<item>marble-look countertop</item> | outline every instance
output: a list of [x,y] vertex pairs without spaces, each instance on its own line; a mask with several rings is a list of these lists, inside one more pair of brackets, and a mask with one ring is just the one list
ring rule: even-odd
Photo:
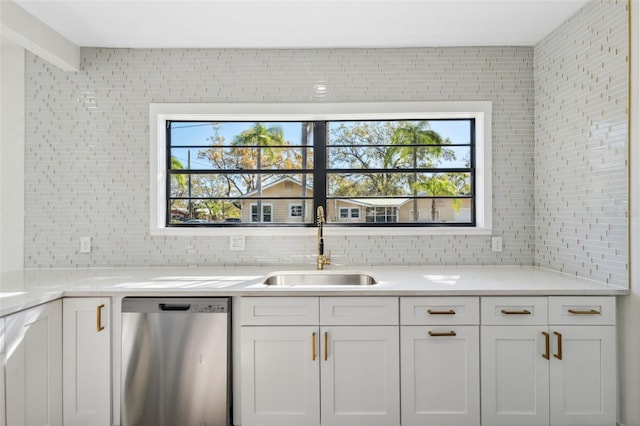
[[569,295],[627,295],[629,290],[534,267],[506,266],[477,266],[371,267],[335,268],[327,269],[324,273],[362,272],[373,276],[379,283],[372,286],[321,286],[270,287],[262,284],[265,276],[280,271],[306,271],[316,273],[312,266],[279,268],[271,266],[250,267],[183,267],[52,269],[30,269],[0,274],[0,317],[43,303],[64,297],[111,296],[277,296],[364,296],[441,296],[472,295],[480,296]]

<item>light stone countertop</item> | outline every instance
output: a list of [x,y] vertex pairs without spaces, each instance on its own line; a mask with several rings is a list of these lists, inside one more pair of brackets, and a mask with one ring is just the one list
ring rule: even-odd
[[472,295],[481,296],[570,295],[628,295],[629,290],[534,267],[504,266],[349,267],[328,268],[325,273],[363,272],[373,276],[379,283],[373,286],[323,286],[271,287],[261,284],[266,276],[277,271],[314,271],[313,266],[306,265],[301,267],[288,266],[282,269],[273,266],[221,267],[183,267],[48,269],[30,269],[0,274],[0,317],[63,297],[118,296],[233,296],[448,296]]

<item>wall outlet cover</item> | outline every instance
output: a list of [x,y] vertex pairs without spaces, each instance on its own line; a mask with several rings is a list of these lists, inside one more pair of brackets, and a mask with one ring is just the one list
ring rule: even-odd
[[90,253],[91,251],[91,237],[81,237],[80,240],[80,252],[83,253]]
[[243,236],[230,236],[229,239],[229,249],[233,251],[244,251],[245,249],[245,237]]
[[502,252],[503,246],[503,244],[502,237],[492,237],[491,242],[492,253],[493,252]]

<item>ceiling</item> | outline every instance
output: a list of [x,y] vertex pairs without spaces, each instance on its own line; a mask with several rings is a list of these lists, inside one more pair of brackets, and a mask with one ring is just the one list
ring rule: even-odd
[[298,48],[468,46],[533,46],[586,4],[587,0],[195,0],[15,0],[13,1],[78,46],[133,48],[191,47],[196,48]]

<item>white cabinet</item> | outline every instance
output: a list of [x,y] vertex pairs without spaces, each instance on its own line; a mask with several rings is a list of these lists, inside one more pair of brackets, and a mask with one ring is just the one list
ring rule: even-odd
[[403,426],[444,425],[480,425],[479,339],[479,301],[477,297],[413,297],[401,299],[401,413]]
[[315,426],[319,425],[320,415],[319,373],[318,326],[260,326],[258,327],[242,327],[242,388],[243,426],[282,426],[286,425]]
[[348,426],[359,424],[370,426],[392,426],[400,424],[399,358],[398,299],[394,297],[324,297],[320,299],[320,334],[322,338],[321,387],[321,417],[323,425]]
[[242,356],[242,426],[339,425],[398,426],[400,421],[399,408],[399,365],[398,298],[316,298],[242,298]]
[[241,383],[242,422],[243,426],[283,426],[287,425],[316,426],[320,425],[319,350],[319,305],[317,297],[289,297],[255,298],[241,298]]
[[321,417],[323,425],[348,426],[359,424],[370,426],[398,426],[400,421],[399,404],[399,335],[397,326],[332,326],[320,328],[323,337],[321,371]]
[[482,426],[498,425],[615,426],[616,419],[615,299],[611,297],[584,297],[482,298],[481,354],[482,394]]
[[63,302],[63,354],[63,413],[65,426],[111,426],[110,406],[111,394],[110,303],[110,298],[65,298]]
[[549,297],[549,336],[553,350],[550,354],[550,423],[554,426],[572,426],[578,424],[582,426],[614,426],[616,422],[617,400],[615,322],[615,298],[589,297]]
[[63,424],[62,419],[62,302],[58,300],[5,317],[6,361],[5,379],[6,387],[6,423],[11,426],[59,426]]
[[542,332],[546,332],[546,326],[483,326],[481,331],[482,417],[482,426],[497,425],[547,425],[549,421],[549,362],[543,358],[544,348]]

